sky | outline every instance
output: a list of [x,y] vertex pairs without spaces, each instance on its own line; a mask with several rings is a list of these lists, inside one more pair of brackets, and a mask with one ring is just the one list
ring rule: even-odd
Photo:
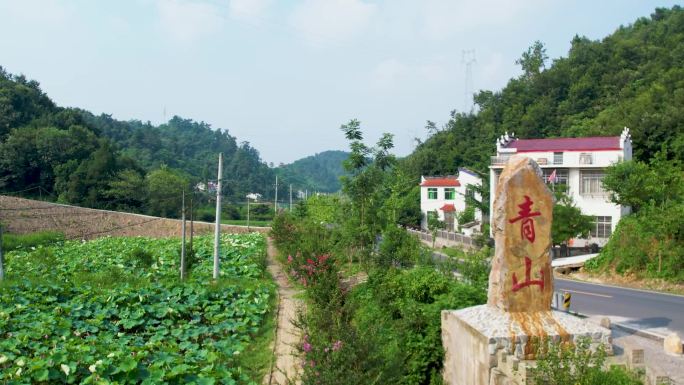
[[[321,151],[348,148],[340,126],[352,119],[360,119],[367,143],[372,144],[386,131],[395,135],[395,154],[405,156],[415,148],[415,138],[426,139],[425,123],[428,119],[441,126],[448,121],[451,111],[470,111],[474,91],[502,89],[509,79],[522,73],[515,61],[536,39],[543,42],[551,60],[566,55],[575,34],[601,40],[620,26],[651,14],[656,7],[671,7],[676,1],[614,0],[589,1],[525,0],[366,0],[124,0],[112,1],[72,0],[0,0],[0,65],[12,74],[23,74],[40,82],[42,88],[59,106],[84,108],[96,114],[105,113],[121,120],[135,119],[159,124],[175,115],[208,123],[257,148],[265,162],[286,163]],[[470,82],[466,74],[470,62]]]

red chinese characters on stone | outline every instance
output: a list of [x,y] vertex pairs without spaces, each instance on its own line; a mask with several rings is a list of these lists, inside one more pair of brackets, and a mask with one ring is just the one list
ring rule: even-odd
[[509,223],[514,223],[522,219],[521,228],[521,237],[533,243],[535,239],[535,233],[533,217],[542,215],[540,212],[532,212],[531,207],[533,204],[533,202],[528,195],[524,195],[525,201],[521,204],[517,205],[520,209],[518,217],[509,220]]
[[512,278],[512,291],[515,292],[521,289],[532,285],[536,285],[540,287],[540,291],[543,291],[544,287],[544,273],[543,268],[539,270],[541,278],[537,280],[531,280],[531,274],[532,262],[530,258],[526,256],[525,259],[525,281],[519,282],[517,277],[515,273],[513,273]]

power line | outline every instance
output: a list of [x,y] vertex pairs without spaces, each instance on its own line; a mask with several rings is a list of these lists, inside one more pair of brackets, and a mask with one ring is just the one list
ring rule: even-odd
[[109,233],[118,230],[138,226],[147,223],[159,220],[165,219],[167,218],[155,218],[129,225],[124,225],[101,231],[93,232],[76,236],[73,236],[66,239],[70,240],[88,237],[93,235]]

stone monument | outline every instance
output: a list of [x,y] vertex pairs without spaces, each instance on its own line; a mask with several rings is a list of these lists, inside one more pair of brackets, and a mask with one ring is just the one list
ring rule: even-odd
[[550,254],[553,196],[541,178],[541,170],[532,159],[522,156],[512,156],[498,179],[494,204],[494,214],[491,220],[496,247],[489,279],[488,304],[454,311],[446,310],[442,312],[442,338],[445,351],[444,379],[448,385],[492,385],[515,384],[522,385],[527,383],[527,369],[534,358],[540,343],[546,338],[556,342],[574,343],[577,338],[588,337],[594,346],[601,344],[610,351],[610,330],[568,314],[550,310],[554,288]]

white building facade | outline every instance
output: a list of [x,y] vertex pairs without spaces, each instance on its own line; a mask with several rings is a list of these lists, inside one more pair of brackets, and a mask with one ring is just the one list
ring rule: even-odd
[[575,247],[583,247],[593,244],[604,246],[621,218],[630,212],[629,207],[621,206],[610,202],[608,193],[603,189],[602,182],[607,167],[622,161],[626,161],[632,159],[632,147],[629,129],[625,128],[620,136],[610,137],[563,138],[543,139],[518,139],[507,134],[497,140],[497,154],[491,158],[490,173],[490,217],[499,176],[507,160],[513,155],[523,155],[534,159],[542,170],[545,181],[551,185],[565,185],[568,194],[583,214],[594,218],[594,226],[587,239],[571,239],[568,246]]
[[[421,226],[424,230],[428,228],[428,216],[436,214],[439,220],[445,222],[446,229],[453,232],[459,228],[458,217],[467,208],[467,196],[470,196],[479,201],[481,196],[475,187],[481,187],[482,181],[480,177],[472,171],[465,168],[460,168],[458,176],[451,175],[445,176],[422,176],[420,185],[421,189],[421,205],[422,219]],[[480,224],[482,220],[482,214],[480,210],[475,207],[475,223]]]

